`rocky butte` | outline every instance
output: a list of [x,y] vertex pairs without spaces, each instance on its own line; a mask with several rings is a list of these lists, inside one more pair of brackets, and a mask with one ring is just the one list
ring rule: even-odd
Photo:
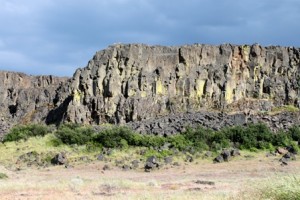
[[[188,125],[194,126],[199,124],[216,129],[224,126],[263,121],[267,123],[274,129],[285,128],[299,122],[298,110],[300,106],[300,48],[275,46],[263,47],[257,44],[251,45],[238,45],[224,44],[216,46],[199,44],[169,47],[165,46],[151,46],[140,44],[116,44],[96,53],[85,68],[77,69],[72,78],[59,78],[51,76],[28,76],[24,74],[9,72],[0,72],[0,81],[1,115],[0,130],[4,133],[12,124],[39,122],[50,124],[59,124],[63,122],[70,122],[86,124],[100,124],[104,123],[125,124],[140,132],[159,134],[172,134],[182,130]],[[272,112],[277,109],[283,112]],[[285,112],[293,110],[297,112]]]

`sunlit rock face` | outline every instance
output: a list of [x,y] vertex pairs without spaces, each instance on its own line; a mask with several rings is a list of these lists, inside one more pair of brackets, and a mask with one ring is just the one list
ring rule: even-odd
[[97,52],[85,68],[76,71],[68,87],[68,96],[62,95],[59,102],[64,103],[63,120],[74,122],[91,124],[108,123],[123,123],[133,121],[140,121],[145,119],[168,115],[174,113],[196,112],[203,110],[232,111],[240,111],[244,112],[269,110],[273,107],[289,104],[299,107],[299,64],[300,50],[296,48],[282,47],[277,46],[265,47],[256,44],[251,46],[246,45],[240,46],[227,44],[216,46],[197,44],[177,47],[151,46],[139,44],[124,44],[111,46],[104,50]]

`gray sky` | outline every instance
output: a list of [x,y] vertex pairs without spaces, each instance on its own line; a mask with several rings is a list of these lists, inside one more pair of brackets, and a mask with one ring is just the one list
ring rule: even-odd
[[200,43],[211,44],[231,43],[236,44],[249,44],[258,43],[265,46],[272,45],[295,46],[300,48],[300,0],[185,0],[73,0],[0,0],[0,70],[13,70],[35,75],[40,74],[50,74],[62,76],[71,76],[77,67],[84,67],[97,51],[105,48],[109,45],[116,43],[143,43],[153,45],[157,44],[164,45],[176,45]]

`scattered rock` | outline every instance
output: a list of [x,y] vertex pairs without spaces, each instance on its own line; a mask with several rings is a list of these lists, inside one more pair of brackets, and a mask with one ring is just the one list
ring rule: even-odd
[[36,166],[36,167],[40,167],[45,165],[47,163],[42,162],[41,159],[41,155],[39,154],[35,151],[33,151],[23,154],[22,155],[18,157],[16,164],[26,164],[28,168],[29,167]]
[[269,157],[276,156],[276,153],[274,152],[268,152],[267,154],[266,152],[266,157]]
[[240,154],[239,150],[238,149],[234,149],[228,150],[229,149],[225,149],[212,161],[215,163],[227,162],[229,161],[231,157],[239,156]]
[[57,165],[62,165],[67,164],[68,160],[66,154],[67,153],[62,152],[55,155],[55,156],[51,161],[52,164]]
[[139,166],[139,161],[137,160],[133,160],[131,163],[132,170],[133,169],[137,169]]
[[279,148],[276,148],[276,153],[279,153],[281,155],[285,154],[289,151],[281,147],[277,147]]
[[224,149],[221,153],[222,158],[223,156],[224,161],[228,162],[231,156],[231,152],[230,151],[225,149],[225,151]]
[[211,181],[208,181],[198,180],[194,183],[198,184],[209,185],[215,185],[215,182]]
[[111,168],[109,165],[105,164],[102,169],[105,171],[106,170],[110,170]]
[[296,160],[296,158],[295,154],[288,152],[287,153],[283,155],[283,159],[284,158],[291,160]]
[[220,163],[224,162],[224,159],[222,155],[218,155],[213,161],[215,163]]
[[97,158],[98,161],[104,161],[105,157],[105,155],[101,153],[101,154],[98,155]]
[[125,162],[123,159],[121,160],[115,160],[115,165],[118,166],[122,166]]
[[65,164],[65,168],[67,169],[71,169],[75,167],[71,165],[70,166],[67,162],[67,164]]
[[159,164],[156,157],[154,156],[150,156],[152,157],[148,157],[146,163],[144,167],[145,171],[146,172],[150,172],[152,170],[157,169],[159,168]]
[[85,162],[89,162],[91,160],[87,157],[89,156],[81,156],[79,159],[80,161]]
[[186,162],[193,162],[194,160],[192,156],[188,155],[187,154],[185,161]]
[[297,150],[292,146],[287,146],[286,149],[287,151],[295,155],[296,153],[297,155]]
[[167,164],[171,164],[173,161],[173,157],[171,156],[166,157],[164,159],[164,163]]
[[233,148],[230,152],[230,155],[234,157],[236,156],[240,156],[240,152],[239,149],[234,148],[234,150]]
[[109,148],[103,148],[103,150],[102,154],[110,156],[111,154],[112,156],[113,150],[114,149]]
[[212,155],[213,155],[211,151],[207,151],[204,155],[206,157],[212,157]]
[[122,168],[124,171],[130,171],[128,170],[133,169],[128,165],[123,165]]

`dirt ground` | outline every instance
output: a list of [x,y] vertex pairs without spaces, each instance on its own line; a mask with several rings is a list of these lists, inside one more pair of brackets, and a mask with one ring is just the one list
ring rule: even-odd
[[107,163],[99,162],[77,165],[72,168],[66,168],[63,166],[58,166],[40,169],[32,168],[28,168],[17,171],[8,169],[0,165],[0,172],[7,174],[9,178],[5,179],[0,179],[0,199],[47,199],[51,200],[56,199],[238,199],[240,194],[248,187],[254,186],[263,181],[272,180],[272,177],[285,176],[285,175],[292,176],[300,174],[300,161],[292,161],[286,166],[280,166],[279,157],[268,157],[262,156],[249,159],[244,157],[228,162],[218,164],[214,164],[207,160],[201,160],[190,163],[183,163],[179,166],[166,165],[161,169],[147,173],[141,169],[125,171],[116,167],[111,163],[112,169],[103,171],[102,167]]

